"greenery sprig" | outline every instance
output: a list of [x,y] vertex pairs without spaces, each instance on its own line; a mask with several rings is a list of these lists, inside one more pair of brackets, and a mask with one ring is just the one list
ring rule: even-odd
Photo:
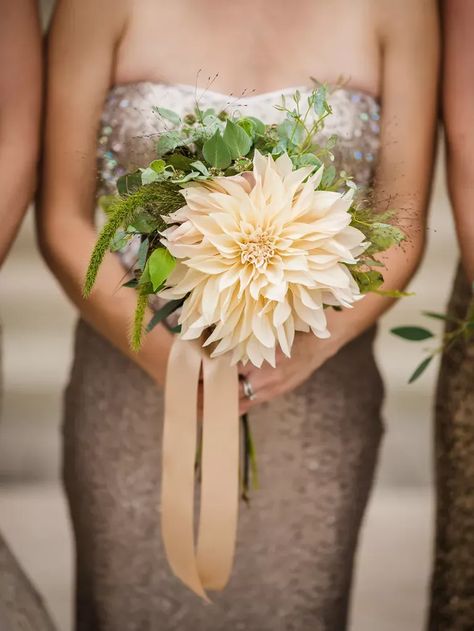
[[[456,317],[440,313],[432,312],[425,312],[422,314],[429,318],[443,321],[448,325],[447,329],[442,335],[440,344],[429,352],[416,368],[410,377],[408,382],[412,383],[418,379],[425,371],[437,355],[442,353],[448,351],[458,343],[462,342],[466,342],[474,338],[474,283],[472,285],[473,297],[470,303],[465,319],[461,319]],[[402,326],[391,329],[391,332],[395,335],[409,341],[416,342],[426,341],[435,337],[434,333],[428,328],[416,326]]]

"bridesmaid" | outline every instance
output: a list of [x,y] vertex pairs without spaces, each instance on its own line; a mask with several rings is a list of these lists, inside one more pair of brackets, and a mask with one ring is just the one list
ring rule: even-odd
[[[0,59],[4,60],[0,69],[0,265],[4,261],[35,190],[38,155],[41,100],[41,32],[36,0],[13,1],[9,0],[0,0]],[[53,625],[38,595],[0,534],[0,631],[53,631]]]
[[61,0],[53,21],[49,46],[49,69],[43,204],[39,219],[40,241],[49,265],[80,312],[73,367],[66,397],[64,432],[64,475],[76,540],[76,630],[81,631],[220,631],[224,629],[270,631],[341,631],[347,627],[352,571],[360,524],[372,484],[382,430],[380,412],[383,390],[373,354],[375,323],[392,302],[376,294],[362,300],[355,309],[329,313],[332,338],[324,341],[303,333],[296,338],[292,358],[247,374],[257,396],[250,411],[260,458],[261,487],[249,510],[241,510],[236,565],[229,587],[208,608],[178,584],[167,568],[157,529],[163,384],[171,336],[164,326],[154,328],[137,355],[130,350],[127,337],[136,300],[133,290],[120,288],[125,268],[117,256],[108,254],[90,299],[85,302],[81,290],[90,253],[95,241],[94,212],[96,192],[112,192],[118,171],[145,162],[150,150],[148,135],[160,130],[150,107],[157,104],[184,112],[192,111],[197,69],[219,69],[219,78],[201,97],[201,106],[226,107],[230,97],[250,88],[257,92],[236,100],[245,111],[271,122],[279,117],[273,106],[283,90],[287,95],[298,84],[306,97],[311,91],[309,76],[334,84],[343,72],[352,82],[330,95],[335,110],[325,131],[340,135],[336,165],[354,172],[360,185],[376,183],[376,203],[402,209],[410,245],[387,253],[386,288],[403,287],[414,273],[422,252],[435,127],[438,42],[436,0],[298,0],[245,0],[221,2],[214,0],[159,2],[152,0]]
[[[437,495],[435,562],[432,583],[429,629],[433,631],[466,631],[474,629],[474,335],[468,341],[460,341],[443,356],[437,391],[435,444]],[[447,164],[449,192],[454,214],[462,260],[457,272],[449,307],[450,314],[458,318],[464,318],[473,299],[474,265],[474,210],[473,201],[474,179],[474,41],[472,36],[474,23],[474,2],[470,0],[444,0],[443,26],[445,39],[443,91],[444,121],[447,145]]]

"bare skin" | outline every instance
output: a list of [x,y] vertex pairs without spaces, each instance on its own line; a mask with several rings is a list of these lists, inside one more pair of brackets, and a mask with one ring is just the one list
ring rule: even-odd
[[443,65],[443,114],[447,145],[447,164],[449,192],[454,214],[458,238],[461,250],[463,264],[468,280],[474,283],[474,207],[473,203],[474,181],[474,78],[472,70],[474,66],[474,43],[472,39],[472,26],[474,22],[474,4],[468,0],[445,0],[443,8],[443,27],[445,42]]
[[[387,253],[386,288],[403,288],[414,273],[423,251],[427,201],[433,160],[438,56],[438,33],[435,0],[399,0],[334,0],[330,3],[301,0],[297,10],[284,0],[243,0],[238,3],[220,3],[215,0],[181,0],[171,3],[158,3],[153,0],[60,0],[50,36],[50,61],[43,204],[38,220],[42,250],[52,269],[85,319],[110,341],[141,366],[161,386],[164,382],[167,358],[172,341],[170,334],[161,326],[148,335],[141,353],[130,352],[127,335],[135,304],[134,291],[125,289],[113,292],[123,278],[123,270],[115,256],[108,255],[91,298],[84,302],[80,291],[95,236],[93,222],[96,132],[105,95],[113,84],[144,80],[194,84],[200,67],[204,78],[219,73],[211,88],[224,93],[265,92],[288,86],[307,84],[310,76],[335,84],[342,73],[350,79],[350,85],[381,97],[383,102],[382,143],[376,193],[384,206],[389,198],[391,207],[403,209],[401,222],[411,237],[408,247]],[[276,368],[242,368],[258,396],[254,402],[241,397],[241,412],[296,387],[344,345],[371,326],[392,302],[379,296],[369,296],[350,311],[328,313],[332,338],[323,341],[305,333],[297,336],[291,360],[280,357]]]
[[35,189],[39,144],[39,131],[41,111],[41,33],[36,0],[23,0],[19,2],[0,0],[0,57],[2,61],[0,74],[0,266],[4,260],[13,241]]

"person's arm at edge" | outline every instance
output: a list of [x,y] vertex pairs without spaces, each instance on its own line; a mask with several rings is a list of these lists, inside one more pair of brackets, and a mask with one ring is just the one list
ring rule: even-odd
[[0,71],[0,264],[4,261],[11,246],[36,188],[40,130],[42,86],[42,54],[41,31],[37,4],[37,0],[25,0],[14,2],[10,0],[0,0],[0,57],[2,64]]

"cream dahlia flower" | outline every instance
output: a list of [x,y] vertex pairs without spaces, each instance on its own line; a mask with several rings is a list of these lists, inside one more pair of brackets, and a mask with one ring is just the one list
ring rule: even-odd
[[163,244],[179,262],[167,281],[167,288],[159,294],[166,299],[178,299],[186,296],[179,322],[183,339],[195,339],[205,334],[204,346],[212,345],[212,356],[230,353],[232,363],[250,361],[258,367],[266,360],[274,366],[276,345],[289,357],[296,331],[312,332],[321,339],[329,336],[324,305],[348,307],[360,297],[359,289],[345,265],[354,264],[366,246],[363,233],[351,226],[350,208],[353,196],[352,188],[343,194],[318,190],[323,171],[323,166],[313,176],[311,166],[295,170],[287,153],[276,160],[255,151],[252,172],[193,184],[182,190],[186,204],[169,218],[175,224],[163,232]]

